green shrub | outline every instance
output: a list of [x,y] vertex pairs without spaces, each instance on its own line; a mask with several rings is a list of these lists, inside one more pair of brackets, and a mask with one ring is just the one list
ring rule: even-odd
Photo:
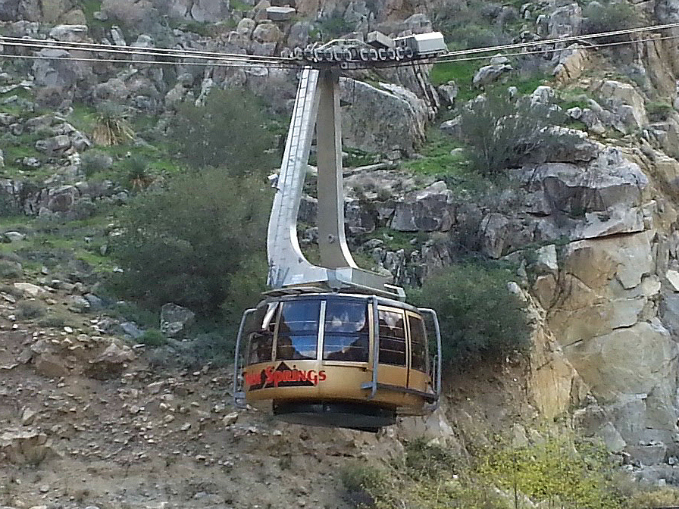
[[670,104],[663,102],[651,102],[646,105],[647,112],[649,117],[651,121],[666,121],[675,110]]
[[436,310],[440,322],[443,345],[443,360],[450,365],[463,365],[464,362],[482,359],[500,359],[512,351],[525,349],[529,346],[530,330],[525,312],[525,303],[518,297],[510,292],[507,285],[513,275],[509,270],[479,263],[467,263],[453,266],[443,270],[426,280],[420,289],[412,291],[411,296],[413,303],[421,307],[430,307]]
[[331,16],[321,19],[318,23],[320,32],[324,40],[328,40],[341,37],[355,30],[356,28],[355,24],[345,20],[342,14],[339,10],[335,10]]
[[[139,195],[132,203],[122,219],[123,233],[112,245],[111,255],[117,259],[124,271],[112,279],[113,289],[147,307],[155,308],[167,302],[175,302],[204,315],[216,315],[222,304],[234,291],[237,296],[240,289],[232,286],[232,279],[242,268],[264,258],[266,232],[265,228],[271,195],[257,178],[231,177],[221,170],[211,169],[205,171],[178,176],[170,181],[163,191]],[[263,270],[258,276],[261,281],[267,274]]]
[[447,2],[436,10],[433,21],[437,29],[443,32],[449,47],[456,49],[463,49],[484,47],[497,45],[509,41],[509,37],[504,33],[503,28],[496,20],[502,8],[497,4],[475,0],[467,2]]
[[232,175],[239,174],[251,174],[274,166],[274,162],[271,154],[267,151],[273,147],[273,136],[264,127],[266,121],[258,100],[249,92],[242,90],[233,90],[225,91],[214,88],[208,95],[204,106],[196,106],[191,103],[185,103],[180,106],[176,115],[171,123],[170,139],[174,154],[193,168],[198,169],[209,167],[226,167]]
[[[615,31],[638,27],[641,23],[641,17],[634,8],[628,2],[610,3],[606,3],[592,2],[584,9],[583,14],[585,18],[582,25],[582,31],[586,34],[591,34]],[[618,35],[620,36],[607,37],[594,39],[593,42],[598,43],[605,43],[618,42],[629,40],[629,35]]]
[[[226,366],[232,364],[233,360],[235,341],[235,331],[228,333],[223,328],[221,332],[216,332],[199,334],[193,341],[188,344],[186,349],[182,354],[181,364],[191,368],[200,367],[210,362],[213,366]],[[234,322],[235,326],[239,322]],[[243,309],[239,308],[240,313]]]
[[21,264],[10,260],[0,259],[0,278],[5,279],[18,279],[23,276],[23,272]]
[[111,157],[102,152],[94,151],[87,151],[81,157],[81,169],[86,177],[90,177],[111,167],[112,161]]
[[527,162],[543,162],[559,147],[576,140],[574,135],[559,133],[551,127],[562,124],[565,119],[563,113],[555,110],[546,104],[533,105],[527,100],[513,101],[506,92],[496,90],[485,95],[474,101],[469,107],[464,109],[461,116],[461,131],[472,149],[470,155],[471,167],[484,176],[492,176],[500,174],[503,169],[518,166]]
[[39,320],[37,324],[41,327],[46,327],[59,328],[63,327],[66,323],[65,317],[57,315],[47,315]]
[[[389,499],[390,486],[391,482],[390,476],[388,472],[382,469],[369,465],[361,463],[351,463],[342,468],[340,472],[340,478],[344,487],[354,498],[358,500],[362,507],[364,505],[372,506],[382,499]],[[379,504],[378,507],[385,507],[385,505]]]
[[432,444],[428,444],[425,439],[421,438],[405,444],[405,461],[406,467],[410,476],[417,480],[425,478],[434,479],[445,477],[449,477],[454,473],[456,460],[450,451],[438,445]]
[[40,301],[34,300],[25,300],[19,302],[17,306],[17,314],[20,318],[25,319],[30,319],[37,318],[43,316],[46,312],[46,307],[44,303]]
[[679,505],[679,489],[671,487],[663,487],[661,488],[650,488],[642,489],[633,494],[627,501],[626,506],[630,509],[651,509],[665,507],[675,507]]
[[612,465],[604,448],[588,443],[579,443],[572,436],[565,435],[554,437],[548,437],[534,444],[518,447],[505,446],[488,451],[480,463],[477,474],[514,496],[515,501],[524,495],[530,497],[533,502],[544,502],[549,507],[613,509],[621,505],[612,483]]
[[126,180],[128,188],[134,191],[141,191],[147,188],[154,180],[149,171],[148,162],[144,157],[134,156],[127,160],[125,165],[128,171]]
[[149,329],[144,331],[143,335],[139,338],[139,342],[149,346],[155,347],[164,345],[167,341],[166,337],[162,333],[159,329]]

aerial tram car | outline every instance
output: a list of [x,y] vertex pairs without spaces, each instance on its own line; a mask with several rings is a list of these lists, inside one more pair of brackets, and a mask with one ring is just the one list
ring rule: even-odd
[[[372,432],[395,423],[398,416],[426,415],[437,408],[441,394],[441,339],[436,313],[430,309],[420,309],[406,303],[404,291],[393,285],[384,276],[358,268],[349,251],[344,233],[339,76],[335,66],[306,66],[302,71],[267,232],[267,248],[269,265],[268,284],[270,289],[256,307],[245,311],[239,329],[235,354],[234,395],[236,406],[268,407],[276,417],[290,423],[347,428]],[[318,218],[320,265],[311,264],[302,253],[297,237],[297,219],[315,126],[316,131],[318,170]],[[433,336],[424,324],[432,325]]]

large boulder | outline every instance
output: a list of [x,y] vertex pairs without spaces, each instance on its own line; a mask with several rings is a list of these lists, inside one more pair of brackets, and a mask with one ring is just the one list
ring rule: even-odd
[[648,122],[644,99],[641,95],[632,85],[612,80],[606,80],[595,87],[595,91],[602,100],[604,105],[614,114],[613,122],[613,126],[620,131],[625,133],[645,126]]
[[88,31],[88,27],[85,25],[59,25],[52,28],[49,33],[50,37],[56,40],[66,42],[81,42],[87,37]]
[[229,20],[229,10],[230,4],[229,0],[197,0],[193,2],[190,12],[192,19],[199,22],[214,23]]
[[276,24],[269,22],[259,24],[254,30],[252,34],[252,39],[260,43],[277,43],[283,38],[283,34]]
[[[574,217],[583,217],[590,212],[608,212],[617,207],[634,208],[642,205],[644,190],[648,187],[649,181],[637,164],[625,159],[618,149],[608,148],[601,152],[584,168],[579,165],[567,163],[547,163],[513,172],[513,175],[526,184],[529,191],[536,193],[533,202],[544,210],[534,210],[547,214],[566,213]],[[602,221],[606,216],[599,216]]]
[[409,232],[424,231],[428,232],[435,231],[449,231],[453,223],[453,212],[452,208],[453,194],[441,180],[424,189],[406,195],[404,199],[396,203],[394,214],[390,227],[395,230]]
[[126,345],[120,344],[116,341],[112,341],[108,346],[101,354],[91,361],[87,371],[88,375],[94,378],[103,379],[120,374],[127,366],[130,362],[134,361],[136,357],[131,348]]
[[555,66],[553,74],[557,82],[564,83],[575,80],[584,72],[587,67],[588,61],[588,56],[587,51],[578,44],[572,44],[563,50],[556,52],[554,60]]
[[195,313],[188,309],[173,303],[168,303],[161,306],[160,325],[160,329],[162,333],[171,338],[181,336],[193,323],[195,319]]
[[512,66],[508,64],[494,64],[482,67],[476,72],[473,78],[472,83],[474,87],[483,87],[496,81],[504,74],[512,70]]
[[173,0],[167,4],[167,12],[172,17],[201,22],[215,23],[229,19],[229,9],[230,5],[229,0]]
[[557,8],[550,14],[548,24],[549,38],[555,38],[567,36],[572,36],[580,34],[583,17],[582,14],[582,8],[576,3],[562,6]]
[[18,19],[19,15],[19,8],[20,0],[0,0],[0,21],[14,21]]
[[36,141],[35,148],[39,151],[51,156],[57,155],[62,153],[71,147],[71,139],[66,135],[58,135],[47,139]]
[[380,89],[369,84],[343,77],[340,81],[341,100],[344,105],[342,113],[342,124],[344,143],[348,146],[366,151],[386,154],[395,151],[403,151],[407,155],[412,155],[425,138],[425,126],[430,113],[427,103],[405,88],[395,85],[380,84]]
[[73,57],[67,50],[48,48],[43,48],[38,53],[39,58],[34,61],[33,66],[33,73],[35,77],[35,84],[40,87],[54,88],[64,90],[69,90],[75,87],[78,77],[78,64],[65,59]]
[[45,433],[40,432],[36,430],[7,430],[0,435],[0,453],[11,463],[19,465],[37,465],[49,458],[59,456],[52,446],[52,442]]

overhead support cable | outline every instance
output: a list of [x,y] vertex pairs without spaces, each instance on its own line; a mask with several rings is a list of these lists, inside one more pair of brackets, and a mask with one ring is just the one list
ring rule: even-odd
[[[23,38],[0,36],[0,45],[36,50],[43,49],[58,49],[96,54],[101,53],[138,57],[129,59],[75,56],[23,55],[0,54],[0,58],[22,59],[67,60],[76,61],[155,65],[181,65],[227,67],[259,67],[284,69],[299,68],[310,64],[306,61],[293,58],[183,49],[163,48],[142,48],[131,46],[114,46],[97,43],[59,41],[48,39]],[[552,48],[538,48],[541,46],[592,41],[593,49],[658,40],[667,40],[679,37],[672,35],[633,40],[596,43],[596,39],[679,28],[679,22],[660,25],[653,25],[598,33],[539,40],[519,43],[452,51],[439,56],[391,62],[380,62],[348,61],[348,71],[374,67],[387,68],[424,64],[461,62],[487,59],[494,53],[500,52],[498,56],[518,56],[543,54],[563,50]],[[152,59],[143,59],[139,57],[148,57]]]
[[115,53],[136,54],[145,54],[157,56],[175,56],[180,55],[184,58],[210,58],[243,59],[269,61],[289,61],[290,59],[283,57],[273,56],[251,55],[243,53],[228,53],[209,51],[169,48],[143,48],[132,46],[118,46],[99,43],[79,42],[62,41],[47,39],[46,40],[24,37],[23,38],[0,36],[0,44],[11,46],[19,46],[44,48],[49,47],[70,50],[82,50]]
[[679,22],[660,25],[652,25],[641,27],[591,34],[576,35],[549,39],[544,39],[519,43],[452,51],[438,57],[438,59],[444,59],[448,57],[463,56],[481,53],[518,49],[549,44],[555,44],[580,41],[585,40],[646,32],[663,30],[675,28],[679,28]]

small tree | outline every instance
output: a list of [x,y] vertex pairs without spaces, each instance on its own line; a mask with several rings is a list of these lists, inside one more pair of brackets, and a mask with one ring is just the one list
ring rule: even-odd
[[[118,292],[154,308],[168,302],[184,305],[206,316],[216,316],[225,300],[230,299],[236,305],[242,289],[232,286],[232,281],[244,279],[239,275],[242,270],[252,274],[252,265],[261,258],[260,267],[267,267],[264,258],[266,233],[265,226],[271,197],[257,178],[228,176],[224,170],[212,169],[175,178],[163,192],[141,194],[132,203],[122,221],[124,232],[114,243],[112,252],[124,270],[113,282]],[[250,275],[245,295],[257,293],[253,288],[257,275]],[[262,285],[266,274],[263,269],[259,275]]]
[[224,90],[214,89],[208,95],[204,106],[196,106],[190,103],[181,104],[171,125],[170,134],[171,143],[176,155],[185,161],[190,167],[198,169],[208,167],[227,167],[231,174],[244,174],[271,167],[273,162],[272,154],[266,152],[273,147],[273,137],[265,128],[266,120],[256,97],[243,90]]
[[480,263],[469,263],[450,267],[426,280],[421,289],[413,291],[411,297],[415,305],[434,308],[437,312],[442,332],[444,361],[450,365],[470,361],[476,361],[482,358],[498,359],[515,350],[525,349],[529,344],[530,330],[525,312],[525,303],[518,297],[509,291],[507,284],[512,274],[506,269],[486,266]]
[[493,91],[474,100],[461,114],[461,130],[466,140],[472,148],[471,159],[472,167],[486,177],[496,175],[506,168],[513,167],[529,161],[544,161],[552,151],[564,143],[564,138],[570,136],[554,130],[554,126],[563,122],[563,113],[548,104],[533,104],[526,98],[514,101],[506,92]]
[[[592,34],[623,30],[637,27],[641,25],[641,18],[639,14],[631,5],[625,2],[613,3],[605,3],[593,2],[586,6],[583,13],[585,17],[583,21],[582,30],[584,34]],[[629,40],[629,35],[614,36],[599,38],[592,41],[596,43],[607,43],[618,42]]]

